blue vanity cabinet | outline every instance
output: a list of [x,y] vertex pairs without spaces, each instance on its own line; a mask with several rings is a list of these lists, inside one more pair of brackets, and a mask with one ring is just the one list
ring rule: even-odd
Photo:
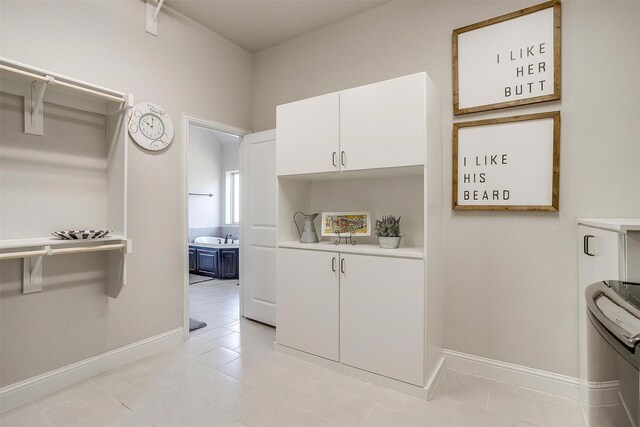
[[189,264],[189,272],[192,273],[196,273],[197,271],[197,258],[196,254],[197,250],[194,248],[190,246],[188,250]]
[[189,259],[189,272],[194,274],[207,276],[220,279],[235,279],[239,278],[239,248],[213,248],[190,245],[188,249]]
[[218,278],[219,256],[219,249],[207,249],[197,248],[197,274],[208,276],[214,278]]
[[220,266],[219,279],[234,279],[238,278],[238,249],[233,248],[231,249],[220,249]]

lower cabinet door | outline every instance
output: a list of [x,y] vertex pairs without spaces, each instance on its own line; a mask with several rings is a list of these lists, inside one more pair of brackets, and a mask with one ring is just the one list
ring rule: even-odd
[[419,386],[424,386],[424,346],[425,340],[424,321],[424,264],[422,260],[418,260],[360,255],[341,254],[340,283],[340,359],[341,363]]
[[238,249],[221,249],[220,252],[219,279],[233,279],[237,278],[238,272]]
[[188,252],[189,266],[189,272],[192,273],[196,273],[197,271],[197,264],[196,249],[189,248]]
[[198,249],[197,254],[198,274],[205,275],[211,277],[218,278],[218,250],[208,250]]
[[278,303],[276,322],[277,343],[335,361],[339,359],[339,282],[338,273],[339,257],[338,253],[278,248],[277,253],[276,288]]

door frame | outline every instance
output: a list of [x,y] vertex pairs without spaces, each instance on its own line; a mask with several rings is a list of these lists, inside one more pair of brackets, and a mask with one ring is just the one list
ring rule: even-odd
[[[240,137],[239,151],[242,151],[242,140],[244,136],[251,133],[249,130],[186,113],[182,113],[182,132],[183,140],[181,156],[182,170],[182,181],[183,183],[181,191],[182,203],[182,219],[183,233],[182,244],[184,249],[182,261],[183,279],[183,340],[187,340],[190,336],[189,325],[189,273],[188,266],[189,224],[188,174],[188,162],[189,130],[190,126],[194,126],[206,129],[229,134]],[[242,165],[239,161],[239,167],[241,173]],[[242,305],[240,305],[240,315],[242,315]],[[240,291],[242,294],[242,285],[240,281]],[[243,253],[239,250],[239,259]]]

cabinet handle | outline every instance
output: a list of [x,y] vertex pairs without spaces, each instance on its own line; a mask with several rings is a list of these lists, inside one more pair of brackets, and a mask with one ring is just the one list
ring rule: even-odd
[[344,167],[346,167],[345,160],[346,162],[346,155],[345,151],[341,151],[341,165]]
[[332,267],[332,271],[335,272],[336,272],[336,264],[335,266],[336,259],[337,258],[333,257],[331,263]]
[[340,264],[341,273],[344,274],[345,274],[345,259],[343,259],[345,258],[341,259]]
[[334,167],[335,167],[339,166],[337,164],[337,152],[333,152],[332,155],[332,163]]
[[585,235],[583,238],[583,251],[585,255],[591,256],[595,256],[595,254],[589,252],[589,238],[592,238],[596,236],[592,235]]

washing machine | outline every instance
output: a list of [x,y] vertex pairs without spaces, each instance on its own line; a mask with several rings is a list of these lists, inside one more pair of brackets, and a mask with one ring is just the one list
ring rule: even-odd
[[594,283],[587,287],[585,294],[589,322],[587,337],[588,361],[588,383],[592,388],[608,396],[604,404],[589,404],[584,407],[586,419],[589,427],[640,427],[640,283],[611,280]]

